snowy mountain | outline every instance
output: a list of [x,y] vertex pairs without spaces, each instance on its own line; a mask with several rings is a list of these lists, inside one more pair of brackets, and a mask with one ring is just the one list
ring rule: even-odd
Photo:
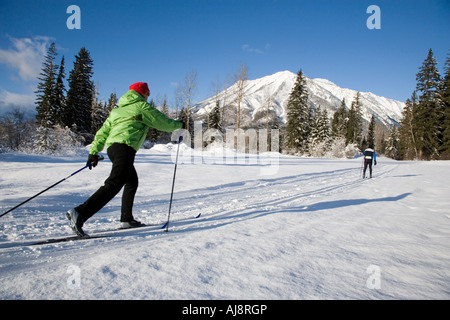
[[[247,82],[244,100],[241,105],[242,124],[246,125],[250,125],[265,115],[268,105],[268,101],[272,101],[270,108],[284,123],[286,120],[286,112],[285,108],[296,79],[296,74],[289,71],[282,71],[269,76],[254,80],[248,80]],[[344,97],[346,104],[349,109],[357,91],[350,89],[342,88],[328,80],[319,78],[313,79],[306,78],[310,100],[314,108],[322,107],[327,108],[330,118],[339,107]],[[404,107],[404,103],[399,101],[378,96],[370,92],[360,92],[361,102],[363,106],[363,118],[368,121],[373,113],[379,121],[386,125],[391,125],[398,122],[401,118],[401,113]],[[224,103],[235,113],[237,102],[237,85],[235,84],[218,94],[221,108]],[[206,117],[216,103],[216,97],[212,96],[194,106],[193,110],[195,115],[200,119]]]

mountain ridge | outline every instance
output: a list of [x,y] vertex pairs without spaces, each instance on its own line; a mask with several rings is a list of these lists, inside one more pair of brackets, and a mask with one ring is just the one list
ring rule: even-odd
[[[271,113],[277,116],[282,122],[286,122],[286,106],[297,76],[294,72],[285,70],[254,80],[247,80],[244,99],[241,103],[241,123],[250,126],[259,120],[269,107]],[[309,101],[314,109],[320,107],[327,109],[330,118],[340,106],[344,98],[348,110],[358,91],[340,87],[328,79],[318,78],[311,79],[305,76],[307,86],[309,94]],[[385,126],[397,125],[401,118],[405,103],[392,99],[376,95],[371,92],[360,92],[360,101],[362,105],[362,114],[365,121],[370,121],[372,114]],[[235,116],[237,102],[237,85],[233,84],[221,92],[202,101],[193,106],[193,113],[198,118],[206,118],[216,104],[218,98],[220,107],[227,107],[229,116]]]

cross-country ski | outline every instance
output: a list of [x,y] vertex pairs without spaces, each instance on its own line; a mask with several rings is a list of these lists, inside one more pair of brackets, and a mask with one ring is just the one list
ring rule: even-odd
[[[61,237],[51,238],[36,240],[32,240],[21,242],[16,242],[0,243],[0,248],[20,247],[31,246],[35,246],[75,241],[84,240],[89,240],[101,238],[116,237],[121,237],[132,236],[138,233],[142,236],[143,235],[157,235],[159,230],[164,229],[167,233],[167,222],[162,225],[158,224],[140,224],[139,226],[131,228],[121,228],[110,230],[103,230],[91,232],[90,234],[86,234],[82,236],[77,235],[73,235],[65,237]],[[183,219],[173,221],[174,226],[176,226],[183,222],[187,222],[193,219],[198,219],[201,215],[201,213],[193,218]],[[137,233],[137,229],[143,229],[138,232]]]

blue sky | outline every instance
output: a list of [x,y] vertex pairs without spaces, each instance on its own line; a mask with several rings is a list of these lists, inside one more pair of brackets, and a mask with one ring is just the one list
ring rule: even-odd
[[[450,48],[450,2],[446,0],[387,0],[312,0],[232,0],[180,1],[176,0],[116,1],[38,0],[32,1],[0,0],[0,112],[12,104],[32,105],[37,76],[42,66],[42,60],[51,41],[55,42],[58,50],[57,63],[65,55],[67,76],[73,65],[74,57],[82,47],[86,47],[94,61],[94,82],[98,85],[101,99],[106,99],[112,91],[119,96],[126,92],[131,82],[148,81],[154,99],[166,95],[170,104],[174,103],[175,83],[182,82],[187,72],[197,71],[197,102],[212,95],[212,82],[223,83],[237,71],[240,64],[246,63],[248,67],[248,79],[254,79],[285,70],[296,72],[301,68],[309,78],[325,78],[343,87],[361,91],[370,91],[382,96],[404,101],[410,96],[416,85],[415,76],[431,47],[441,71]],[[65,12],[70,5],[78,5],[81,10],[81,30],[68,30],[66,22],[71,15]],[[377,5],[380,9],[381,29],[368,29],[365,22],[372,14],[365,12],[370,5]]]

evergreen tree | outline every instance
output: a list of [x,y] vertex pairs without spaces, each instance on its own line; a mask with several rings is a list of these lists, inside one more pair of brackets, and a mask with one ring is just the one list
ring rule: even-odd
[[64,84],[65,75],[64,56],[63,56],[60,63],[58,75],[56,81],[54,93],[55,93],[54,112],[55,123],[59,125],[63,125],[63,114],[65,107],[65,96],[66,90]]
[[362,127],[362,115],[361,108],[362,106],[360,102],[360,94],[358,91],[351,105],[351,108],[348,115],[348,120],[346,138],[346,144],[356,144],[359,146],[361,141]]
[[386,156],[399,161],[398,143],[399,142],[398,137],[398,131],[396,126],[393,126],[392,130],[391,131],[387,140],[386,146],[385,153]]
[[330,128],[328,116],[328,113],[326,109],[322,111],[320,105],[313,120],[313,125],[310,136],[311,136],[311,140],[315,143],[320,143],[324,141],[326,141],[330,139]]
[[[157,129],[149,127],[147,134],[146,139],[154,143],[158,142],[160,135],[160,131],[157,130]],[[156,108],[155,102],[152,98],[149,102],[150,105],[154,108]]]
[[[148,130],[147,134],[146,139],[154,143],[168,143],[171,141],[171,137],[172,133],[164,132],[150,127]],[[155,103],[153,99],[150,100],[149,104],[153,107],[158,109],[159,110],[168,117],[171,118],[171,117],[167,102],[167,98],[166,99],[165,95],[162,103],[162,106],[158,108]]]
[[74,133],[67,128],[61,128],[58,124],[53,128],[44,127],[42,126],[37,128],[37,130],[33,144],[34,150],[36,152],[46,154],[66,154],[67,150],[72,148],[76,148],[80,147],[80,143],[77,140]]
[[399,133],[399,144],[398,148],[399,152],[399,159],[410,160],[418,158],[418,153],[416,141],[415,123],[414,118],[415,110],[417,105],[416,100],[417,100],[415,91],[410,99],[407,99],[404,109],[402,113],[402,118],[400,122]]
[[365,136],[364,136],[362,140],[360,145],[359,150],[362,151],[368,148],[368,142]]
[[188,130],[191,135],[192,136],[193,136],[194,126],[194,122],[192,118],[192,113],[187,109],[186,108],[182,108],[179,114],[179,120],[182,120],[187,125],[189,122],[189,126],[185,129]]
[[367,144],[369,148],[375,149],[375,128],[376,122],[375,124],[375,119],[374,115],[372,115],[371,120],[369,124],[368,131]]
[[95,92],[92,103],[91,125],[91,133],[94,134],[102,127],[108,115],[106,111],[106,104],[99,100],[98,97],[99,92],[98,92],[95,87],[94,92]]
[[79,133],[90,133],[92,125],[91,126],[92,103],[94,95],[94,85],[91,79],[93,72],[92,70],[93,62],[88,51],[83,47],[75,57],[74,68],[70,73],[69,79],[69,90],[67,96],[66,105],[64,115],[64,124]]
[[416,141],[420,159],[434,159],[438,157],[438,149],[442,139],[442,123],[443,115],[442,104],[440,100],[439,88],[440,84],[440,76],[436,66],[438,66],[430,48],[428,55],[416,76],[417,83],[416,88],[419,98],[418,104],[414,114],[415,128],[417,131],[418,140]]
[[93,102],[92,108],[91,123],[91,133],[94,134],[102,127],[107,117],[107,115],[105,109],[106,104],[105,104],[101,101],[100,101],[96,98]]
[[333,138],[345,137],[346,136],[347,128],[347,124],[348,116],[346,107],[345,98],[343,98],[340,107],[335,113],[333,117],[331,128],[331,134]]
[[219,100],[217,100],[215,106],[211,111],[208,118],[208,127],[214,129],[222,130],[221,124],[221,120],[219,104]]
[[53,129],[49,127],[42,126],[38,126],[36,134],[36,138],[34,142],[34,149],[36,152],[45,154],[48,153],[54,153],[56,149],[56,146],[54,142]]
[[54,108],[56,99],[55,89],[56,79],[56,73],[59,67],[54,62],[55,58],[57,54],[56,50],[56,46],[54,42],[52,42],[47,52],[40,75],[36,93],[37,94],[36,101],[37,120],[40,126],[50,128],[55,125],[55,112]]
[[[171,141],[171,137],[172,133],[166,132],[161,132],[163,131],[159,132],[160,136],[159,137],[158,142],[164,143],[168,143]],[[173,117],[171,116],[166,96],[164,96],[163,101],[163,103],[161,107],[161,112],[169,118]]]
[[328,113],[326,109],[322,111],[320,105],[312,122],[313,124],[309,139],[309,151],[311,156],[315,156],[319,157],[323,157],[330,147],[331,141],[330,125],[328,117]]
[[105,107],[105,112],[109,117],[111,110],[118,107],[118,99],[116,93],[111,93],[107,103]]
[[311,129],[311,108],[308,103],[308,94],[305,77],[304,76],[302,70],[300,70],[297,75],[296,81],[289,97],[286,109],[287,109],[287,116],[286,139],[285,141],[287,150],[292,153],[304,153],[308,151],[308,139]]
[[167,102],[167,98],[164,94],[163,103],[161,108],[161,112],[165,115],[170,118],[171,117],[169,107]]
[[446,62],[444,68],[444,77],[442,81],[441,90],[441,100],[442,98],[444,120],[443,121],[442,140],[442,144],[440,148],[441,156],[442,159],[450,160],[450,52],[447,57]]

